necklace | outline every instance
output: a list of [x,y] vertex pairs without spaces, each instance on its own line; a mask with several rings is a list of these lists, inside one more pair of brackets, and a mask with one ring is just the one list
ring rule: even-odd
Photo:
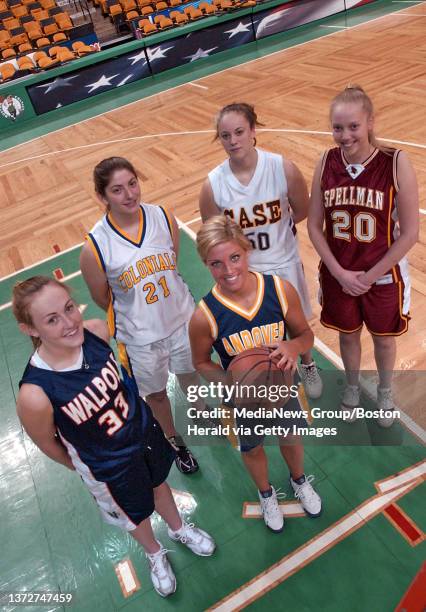
[[85,358],[84,350],[82,346],[82,363],[81,368],[87,370],[90,368],[90,367]]

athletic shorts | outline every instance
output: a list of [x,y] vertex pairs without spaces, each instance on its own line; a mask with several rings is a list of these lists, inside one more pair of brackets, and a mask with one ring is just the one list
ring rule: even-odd
[[175,452],[164,436],[162,429],[153,417],[147,428],[143,447],[131,457],[128,467],[123,469],[116,477],[103,482],[96,480],[86,465],[81,469],[76,465],[83,480],[97,503],[104,520],[108,523],[132,532],[140,523],[154,512],[154,494],[153,489],[159,486],[166,480],[175,457]]
[[297,261],[283,268],[267,270],[262,270],[262,274],[274,274],[291,283],[298,293],[306,319],[311,319],[313,315],[310,302],[309,294],[305,278],[302,262]]
[[142,397],[164,390],[167,384],[169,372],[176,374],[194,373],[188,330],[189,321],[166,338],[144,346],[126,345],[126,349],[132,372],[138,387],[139,392]]
[[403,281],[391,282],[384,284],[374,284],[367,293],[357,296],[351,296],[344,292],[340,284],[330,273],[326,267],[322,266],[320,270],[320,290],[319,301],[322,306],[321,317],[321,323],[325,326],[346,333],[351,333],[360,329],[364,323],[371,334],[378,335],[398,336],[406,332],[408,328],[410,297],[410,284]]
[[[301,398],[297,397],[290,397],[286,404],[282,407],[281,411],[291,411],[293,414],[287,418],[283,416],[278,416],[275,418],[242,418],[237,416],[235,419],[236,427],[244,427],[244,433],[238,434],[239,448],[242,453],[247,452],[263,444],[266,433],[261,433],[268,428],[282,428],[274,430],[282,432],[285,429],[289,428],[290,430],[286,436],[281,435],[278,437],[286,437],[294,435],[293,427],[307,427],[308,423],[304,417],[304,412],[307,408]],[[247,430],[251,430],[250,434]]]

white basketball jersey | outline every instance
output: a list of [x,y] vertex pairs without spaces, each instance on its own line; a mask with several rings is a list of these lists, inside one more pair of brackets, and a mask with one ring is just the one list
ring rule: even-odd
[[287,182],[283,166],[283,159],[281,155],[257,149],[258,157],[255,171],[248,185],[241,184],[232,172],[228,158],[208,174],[215,202],[220,209],[238,223],[253,245],[253,250],[250,254],[249,263],[251,268],[261,272],[265,271],[270,272],[300,260],[296,235],[296,229],[291,215],[287,192]]
[[146,204],[140,206],[140,216],[138,238],[134,240],[119,228],[110,214],[105,215],[92,229],[87,238],[100,265],[107,277],[111,292],[111,303],[108,313],[110,332],[117,340],[125,344],[144,346],[170,336],[177,328],[189,320],[195,306],[193,298],[186,284],[176,269],[176,255],[174,251],[171,224],[163,207]]

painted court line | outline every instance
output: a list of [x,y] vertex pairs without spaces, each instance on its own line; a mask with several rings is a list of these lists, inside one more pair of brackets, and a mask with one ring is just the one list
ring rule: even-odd
[[[283,516],[288,517],[305,517],[306,515],[300,503],[296,502],[282,502],[278,504]],[[243,508],[242,517],[247,519],[252,518],[262,518],[262,512],[261,507],[259,502],[244,502]]]
[[[196,79],[195,81],[203,80],[246,65],[262,60],[266,57],[270,57],[306,45],[328,37],[338,35],[342,30],[336,30],[335,32],[300,43],[253,59],[246,62],[220,70]],[[145,97],[121,106],[88,118],[57,130],[49,131],[49,135],[69,128],[116,111],[152,98],[158,95],[168,93],[187,85],[188,81],[179,85]],[[351,29],[356,29],[394,15],[401,11],[394,11],[392,12],[349,27]],[[2,151],[4,153],[20,146],[25,146],[29,143],[43,137],[42,135],[24,142]],[[400,10],[406,10],[406,7]]]
[[277,586],[305,566],[360,528],[391,504],[419,485],[422,481],[417,479],[385,494],[377,494],[366,501],[314,538],[300,547],[223,599],[208,609],[223,612],[229,612],[243,609]]
[[42,264],[48,261],[50,261],[60,256],[70,252],[78,248],[82,247],[84,243],[79,243],[75,245],[46,258],[43,259],[33,264],[32,264],[1,278],[0,283],[6,280]]
[[319,27],[325,28],[342,29],[350,29],[350,27],[349,26],[345,26],[327,25],[322,25]]
[[127,598],[138,590],[141,586],[136,574],[134,567],[130,559],[126,559],[117,564],[114,568],[122,591],[124,597]]
[[201,85],[197,83],[193,82],[189,82],[188,85],[199,88],[206,90],[210,89],[209,88],[203,85]]
[[[0,169],[6,168],[17,164],[30,162],[60,154],[65,154],[87,149],[114,144],[121,144],[126,142],[141,141],[163,137],[195,136],[215,133],[215,130],[202,130],[156,133],[111,140],[97,142],[64,149],[55,150],[11,161],[4,164],[0,164]],[[331,136],[331,132],[314,130],[286,128],[259,128],[256,132],[299,134]],[[415,148],[426,149],[426,144],[387,138],[378,136],[377,140]]]
[[414,480],[420,479],[425,479],[426,475],[426,461],[420,461],[420,462],[406,469],[399,473],[379,481],[376,481],[375,486],[379,493],[386,493],[402,486]]
[[412,547],[416,546],[422,542],[425,538],[423,532],[413,520],[395,503],[388,506],[383,512],[383,515]]
[[201,216],[199,216],[191,220],[186,222],[187,227],[188,226],[193,224],[199,221],[201,221]]

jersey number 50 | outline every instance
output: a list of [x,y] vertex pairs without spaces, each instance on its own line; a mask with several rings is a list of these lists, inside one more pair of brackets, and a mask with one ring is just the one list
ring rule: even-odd
[[264,232],[254,233],[256,232],[250,232],[245,235],[249,240],[254,250],[255,249],[262,250],[266,250],[270,248],[270,243],[268,234]]
[[342,210],[334,210],[331,215],[333,222],[333,237],[336,238],[345,240],[351,242],[352,233],[359,242],[372,242],[376,236],[376,219],[372,214],[363,212],[357,213],[353,220],[353,228],[351,228],[351,216],[348,211]]

